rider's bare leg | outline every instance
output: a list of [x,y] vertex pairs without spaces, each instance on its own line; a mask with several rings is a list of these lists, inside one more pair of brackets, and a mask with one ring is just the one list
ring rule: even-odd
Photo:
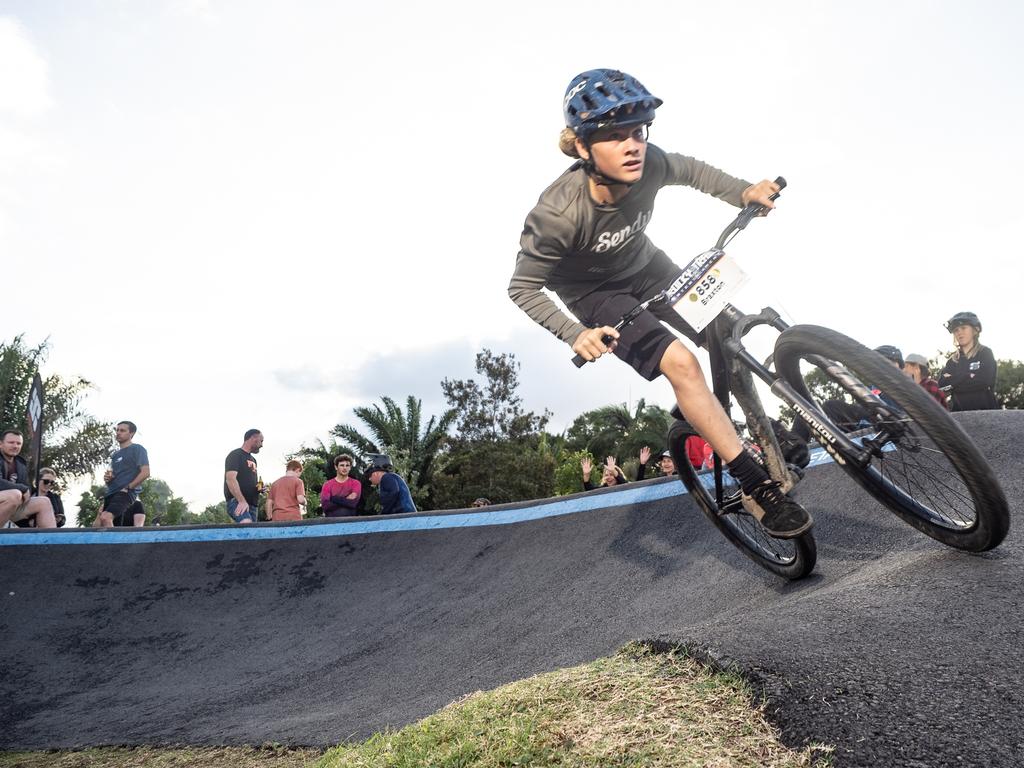
[[770,535],[786,538],[797,536],[809,529],[814,522],[806,511],[778,489],[778,483],[771,482],[763,469],[744,452],[733,425],[719,402],[707,385],[695,356],[677,340],[668,347],[660,363],[661,370],[672,384],[678,404],[685,418],[702,436],[728,465],[730,471],[740,483],[744,492],[743,505],[762,525]]
[[736,458],[742,450],[742,446],[732,423],[719,402],[708,386],[698,361],[693,353],[677,340],[667,348],[660,362],[660,369],[672,385],[678,405],[686,419],[711,446],[724,462],[728,462]]

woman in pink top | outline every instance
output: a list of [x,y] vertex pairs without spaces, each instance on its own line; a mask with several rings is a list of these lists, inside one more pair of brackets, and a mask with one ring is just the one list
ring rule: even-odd
[[342,517],[355,515],[363,487],[359,481],[349,476],[352,466],[352,458],[345,453],[336,457],[334,461],[336,476],[325,483],[321,491],[321,506],[326,517]]

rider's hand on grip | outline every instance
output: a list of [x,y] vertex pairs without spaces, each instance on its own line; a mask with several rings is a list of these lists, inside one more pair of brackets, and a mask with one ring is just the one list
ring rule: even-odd
[[[771,202],[778,198],[781,191],[788,184],[783,177],[778,176],[773,183],[765,180],[744,190],[743,197],[746,205],[736,219],[736,229],[743,230],[753,217],[766,215],[772,207]],[[761,200],[768,200],[767,204]]]
[[574,365],[578,368],[587,363],[595,360],[605,353],[614,350],[616,341],[620,334],[615,328],[607,326],[585,330],[578,336],[572,348],[577,353],[573,360]]

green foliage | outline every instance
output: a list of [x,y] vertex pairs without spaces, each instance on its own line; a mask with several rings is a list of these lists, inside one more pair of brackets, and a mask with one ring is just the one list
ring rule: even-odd
[[998,360],[995,393],[1000,406],[1007,409],[1024,409],[1024,362],[1009,360]]
[[514,440],[533,435],[543,430],[550,416],[547,412],[539,416],[523,410],[522,401],[516,392],[519,385],[519,364],[512,353],[496,355],[486,348],[476,355],[475,370],[484,379],[482,384],[476,380],[442,380],[441,387],[445,398],[457,415],[455,425],[456,438],[468,442],[488,440]]
[[588,450],[567,451],[562,454],[555,472],[555,495],[566,495],[583,491],[583,480],[581,462],[584,458],[589,458],[599,473],[600,469],[595,458]]
[[617,457],[619,465],[638,457],[641,447],[649,447],[655,455],[666,447],[666,436],[672,420],[668,411],[656,405],[649,405],[641,398],[632,413],[625,404],[605,406],[582,414],[570,426],[566,434],[568,449],[575,451],[588,451],[603,460],[609,455]]
[[80,527],[91,527],[96,519],[105,495],[105,485],[94,485],[88,490],[83,492],[78,503],[77,524]]
[[199,524],[229,524],[233,522],[227,512],[226,505],[226,501],[221,501],[216,504],[206,506],[201,513],[190,513],[184,521],[184,524],[194,525]]
[[472,501],[478,497],[486,497],[494,504],[553,496],[556,459],[552,452],[542,447],[542,436],[536,435],[513,441],[482,441],[466,444],[457,452],[448,454],[442,470],[434,476],[434,503],[436,509],[453,509],[469,507]]
[[303,464],[301,476],[305,488],[306,504],[306,518],[323,517],[320,499],[320,492],[327,479],[325,474],[323,465],[314,461]]
[[[64,481],[90,474],[107,459],[113,447],[113,425],[97,420],[82,409],[82,401],[93,385],[81,377],[66,379],[54,374],[44,378],[44,420],[42,465],[52,467]],[[35,347],[27,347],[21,335],[8,342],[0,342],[0,427],[26,428],[25,412],[32,380],[46,358],[48,343],[44,341]],[[26,439],[25,452],[29,448]]]
[[486,348],[476,355],[475,370],[482,380],[442,380],[441,387],[452,413],[456,413],[455,435],[448,440],[442,467],[434,476],[432,502],[437,509],[465,508],[477,497],[487,497],[493,504],[551,496],[554,490],[554,471],[563,441],[542,432],[550,414],[537,415],[524,410],[518,393],[518,365],[513,354],[496,355]]
[[141,487],[139,497],[146,511],[146,525],[182,525],[189,516],[189,511],[186,503],[179,497],[174,496],[169,486],[165,481],[151,477],[144,481]]

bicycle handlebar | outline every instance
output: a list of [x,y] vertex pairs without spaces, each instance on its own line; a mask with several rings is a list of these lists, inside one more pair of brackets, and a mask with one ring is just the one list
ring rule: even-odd
[[[751,220],[768,209],[760,203],[750,203],[745,207],[722,233],[715,247],[718,251],[723,249],[725,242],[733,233],[744,229]],[[620,330],[627,325],[652,303],[666,299],[664,290],[656,296],[640,304],[624,316],[613,328]],[[787,185],[785,178],[780,176],[775,179],[775,183],[779,186],[779,190],[768,198],[773,201],[778,198],[781,192]],[[579,369],[589,362],[578,353],[572,359],[573,364]],[[602,338],[602,342],[606,345],[613,341],[613,337],[606,334]]]
[[[750,203],[740,212],[734,220],[722,233],[717,242],[715,247],[720,250],[723,249],[727,239],[735,232],[743,230],[751,220],[759,215],[768,209],[763,205],[758,203]],[[778,198],[781,192],[787,185],[785,178],[780,176],[775,179],[775,183],[779,185],[780,190],[768,198],[773,201]]]

